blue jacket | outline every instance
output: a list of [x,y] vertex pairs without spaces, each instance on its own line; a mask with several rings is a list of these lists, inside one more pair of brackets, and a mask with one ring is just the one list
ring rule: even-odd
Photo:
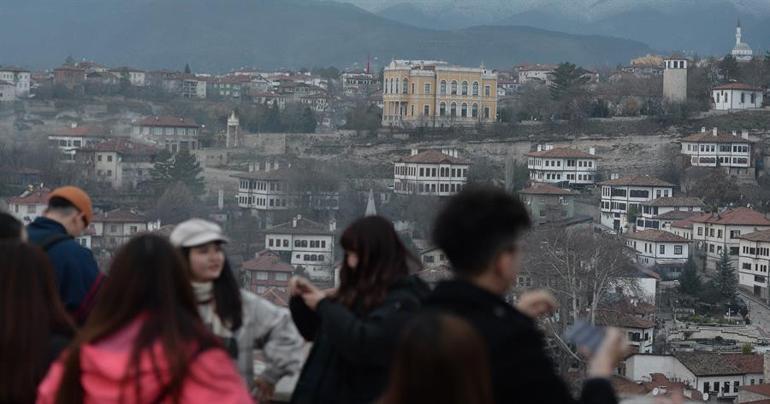
[[[76,241],[72,238],[55,243],[46,251],[54,269],[58,290],[66,309],[71,313],[76,312],[100,273],[98,266],[90,250],[82,246]],[[29,239],[32,243],[39,244],[52,235],[57,233],[67,235],[66,230],[63,225],[53,220],[43,217],[39,217],[27,227]]]

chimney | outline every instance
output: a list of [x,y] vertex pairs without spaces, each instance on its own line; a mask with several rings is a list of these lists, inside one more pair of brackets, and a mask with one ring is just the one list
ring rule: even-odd
[[72,122],[70,125],[70,127],[74,129],[75,127],[76,129],[78,125],[77,122]]
[[273,162],[273,168],[274,170],[278,170],[279,168],[279,163],[277,160]]
[[419,149],[413,148],[410,151],[410,156],[412,156],[417,155],[419,151],[417,150]]
[[611,173],[610,178],[612,180],[617,179],[619,178],[619,174],[617,173]]
[[336,230],[336,221],[333,217],[329,222],[329,231],[331,232],[335,232]]
[[540,152],[542,151],[542,145],[538,144],[537,147],[537,151]]
[[718,134],[718,130],[717,127],[715,127],[712,129],[712,133],[715,138]]
[[296,228],[297,226],[298,221],[301,217],[302,216],[298,215],[292,219],[292,228]]
[[595,147],[590,147],[589,150],[589,154],[594,155],[596,154],[596,150]]
[[701,133],[705,133],[706,132],[706,128],[704,125],[701,129]]
[[747,129],[743,129],[741,133],[741,135],[742,139],[747,140],[749,140],[749,134]]
[[734,130],[732,130],[732,136],[737,137],[737,132]]

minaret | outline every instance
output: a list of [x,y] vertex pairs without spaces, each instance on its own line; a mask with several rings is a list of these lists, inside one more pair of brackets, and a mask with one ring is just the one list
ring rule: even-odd
[[687,79],[688,59],[672,57],[664,60],[663,93],[664,100],[670,103],[680,103],[687,101]]
[[742,41],[742,36],[740,19],[737,20],[736,35],[736,45],[739,45]]
[[227,121],[226,142],[226,148],[240,147],[239,120],[234,110],[229,117]]
[[365,213],[365,216],[376,216],[377,214],[373,191],[371,188],[369,192]]

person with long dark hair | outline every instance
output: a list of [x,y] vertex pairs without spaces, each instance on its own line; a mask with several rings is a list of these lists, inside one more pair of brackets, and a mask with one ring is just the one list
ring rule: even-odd
[[[171,242],[180,249],[189,266],[189,273],[201,317],[210,330],[221,340],[236,363],[241,374],[250,387],[256,387],[255,395],[267,401],[272,397],[276,383],[284,376],[297,373],[301,366],[303,358],[302,349],[304,342],[292,322],[289,312],[250,292],[240,288],[223,250],[223,244],[228,241],[218,224],[200,219],[191,219],[177,225],[170,236]],[[267,367],[257,378],[254,374],[254,348],[262,349]]]
[[9,213],[0,212],[0,240],[4,240],[9,239],[26,241],[26,232],[22,223]]
[[405,330],[395,356],[388,387],[379,404],[494,404],[493,400],[488,355],[484,342],[471,325],[456,316],[434,312],[428,312],[413,319]]
[[290,282],[290,310],[300,332],[313,346],[294,391],[292,403],[298,404],[317,403],[370,403],[380,396],[386,384],[391,359],[404,325],[419,309],[428,292],[427,285],[409,273],[419,267],[418,262],[407,250],[390,222],[382,217],[370,216],[355,221],[342,234],[341,245],[345,252],[339,275],[340,283],[336,291],[321,291],[306,279],[295,277]]
[[60,301],[53,278],[53,269],[45,253],[38,248],[17,240],[2,240],[0,244],[0,403],[34,403],[38,385],[45,375],[50,365],[69,342],[74,334],[74,326]]
[[208,332],[199,317],[193,293],[186,276],[187,269],[179,252],[164,238],[154,235],[141,235],[131,240],[118,251],[111,264],[110,274],[99,293],[95,308],[77,337],[51,369],[39,388],[38,403],[79,404],[86,402],[113,403],[251,403],[248,391],[229,358],[215,337]]

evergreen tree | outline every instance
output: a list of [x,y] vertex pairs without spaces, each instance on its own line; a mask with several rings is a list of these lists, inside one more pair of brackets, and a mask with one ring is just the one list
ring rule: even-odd
[[737,286],[737,277],[730,261],[728,252],[725,248],[722,253],[719,261],[717,265],[716,271],[712,278],[712,285],[718,292],[723,302],[730,302],[735,298]]
[[280,109],[276,102],[273,102],[266,114],[262,127],[263,130],[269,132],[281,132],[283,128],[281,120],[281,116]]
[[317,120],[315,114],[311,108],[306,106],[302,111],[300,119],[300,132],[305,133],[315,133],[317,126]]
[[739,66],[737,60],[731,55],[726,55],[719,64],[719,68],[721,73],[726,80],[737,80],[739,75]]
[[690,258],[687,262],[683,270],[678,279],[679,283],[679,291],[684,294],[691,296],[696,296],[701,292],[702,282],[698,273],[694,261]]
[[191,68],[188,62],[185,66],[184,71],[184,73],[189,74],[191,74],[192,73]]
[[582,91],[582,86],[588,82],[588,78],[583,75],[583,69],[578,67],[574,64],[566,62],[558,65],[554,72],[550,74],[552,83],[549,87],[552,99],[559,101],[573,97]]
[[154,185],[159,192],[170,188],[173,184],[180,183],[187,187],[192,194],[196,196],[202,195],[205,191],[205,183],[203,178],[201,177],[202,169],[195,156],[185,149],[173,155],[167,152],[162,152],[151,171],[151,174]]

